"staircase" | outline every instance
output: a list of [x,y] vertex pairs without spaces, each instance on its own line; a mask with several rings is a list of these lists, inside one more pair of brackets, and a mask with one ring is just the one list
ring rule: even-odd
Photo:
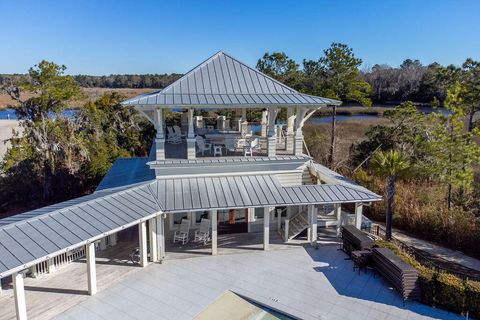
[[309,185],[316,184],[316,180],[311,174],[308,168],[306,168],[302,173],[302,184],[305,185]]
[[[298,235],[303,231],[309,227],[307,210],[299,213],[290,219],[291,220],[286,220],[286,224],[282,228],[282,233],[281,233],[285,241],[288,241],[292,239]],[[285,229],[287,225],[288,227],[288,235],[287,237],[286,234]],[[285,237],[289,238],[285,240]]]

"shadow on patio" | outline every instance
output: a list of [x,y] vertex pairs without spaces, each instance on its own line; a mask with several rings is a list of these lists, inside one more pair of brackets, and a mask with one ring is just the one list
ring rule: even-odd
[[[263,251],[263,233],[239,233],[237,234],[226,234],[218,236],[218,255],[231,254],[246,253],[254,251]],[[170,239],[166,241],[166,260],[189,258],[199,256],[211,255],[211,244],[210,240],[206,245],[202,242],[195,242],[191,240],[187,244],[175,243]],[[286,244],[276,231],[272,231],[270,234],[270,243],[269,250],[279,250],[291,248],[293,246],[300,246],[305,242],[294,240]]]
[[338,245],[323,245],[317,250],[306,245],[305,249],[313,261],[317,262],[319,265],[313,268],[315,271],[323,273],[326,278],[338,294],[362,300],[375,302],[382,304],[386,307],[392,306],[402,310],[408,310],[426,316],[443,319],[460,319],[460,316],[443,310],[433,308],[414,301],[403,301],[398,293],[394,291],[388,282],[372,270],[358,272],[353,270],[353,263],[344,252],[340,250]]

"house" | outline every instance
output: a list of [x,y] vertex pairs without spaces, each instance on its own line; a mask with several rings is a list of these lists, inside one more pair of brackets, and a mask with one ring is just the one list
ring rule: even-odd
[[[27,319],[23,279],[26,274],[33,275],[50,272],[56,266],[86,255],[87,267],[88,291],[91,296],[96,293],[95,251],[117,244],[118,238],[133,230],[139,236],[139,265],[162,261],[167,254],[164,243],[172,241],[174,234],[187,224],[192,231],[200,228],[203,220],[209,224],[209,244],[212,256],[218,254],[217,233],[263,233],[263,249],[268,250],[271,231],[278,231],[286,242],[306,230],[310,243],[316,244],[318,222],[337,226],[351,222],[361,229],[363,205],[382,200],[380,196],[313,161],[306,150],[302,130],[305,121],[319,108],[341,104],[334,100],[303,94],[261,73],[223,52],[219,52],[208,59],[162,90],[123,101],[124,107],[134,107],[155,125],[156,135],[149,158],[118,159],[93,194],[0,220],[0,279],[10,277],[13,282],[17,319]],[[166,122],[167,111],[182,114],[177,122]],[[345,203],[354,207],[354,215],[349,215],[341,210]],[[286,124],[276,120],[282,108],[286,110]]]

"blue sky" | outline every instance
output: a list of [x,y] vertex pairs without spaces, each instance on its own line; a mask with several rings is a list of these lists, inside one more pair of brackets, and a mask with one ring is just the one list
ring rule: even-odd
[[0,73],[26,72],[28,68],[43,59],[66,65],[70,74],[156,73],[185,72],[217,51],[222,50],[253,66],[264,52],[283,51],[301,63],[302,58],[317,59],[332,42],[343,42],[352,47],[356,55],[363,59],[365,68],[380,62],[398,66],[405,58],[419,58],[425,65],[434,61],[444,64],[460,64],[468,57],[480,60],[480,1],[441,0],[383,0],[261,1],[208,1],[204,0],[170,1],[111,1],[107,0],[47,1],[0,0],[1,41],[0,50]]

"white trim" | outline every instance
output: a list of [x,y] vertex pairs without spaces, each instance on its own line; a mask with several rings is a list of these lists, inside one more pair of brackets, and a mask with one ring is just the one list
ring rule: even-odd
[[[304,169],[294,169],[292,170],[287,170],[269,171],[247,172],[240,172],[218,173],[195,174],[188,174],[189,176],[196,177],[203,177],[224,176],[235,176],[242,175],[240,176],[253,175],[260,175],[258,174],[267,175],[272,175],[288,173],[301,173]],[[180,175],[177,174],[173,175],[160,175],[155,177],[159,180],[177,178],[183,178],[186,174]],[[223,165],[223,163],[217,163],[217,165]],[[249,164],[248,163],[241,163],[242,165]],[[180,167],[183,168],[192,168],[190,167]]]

